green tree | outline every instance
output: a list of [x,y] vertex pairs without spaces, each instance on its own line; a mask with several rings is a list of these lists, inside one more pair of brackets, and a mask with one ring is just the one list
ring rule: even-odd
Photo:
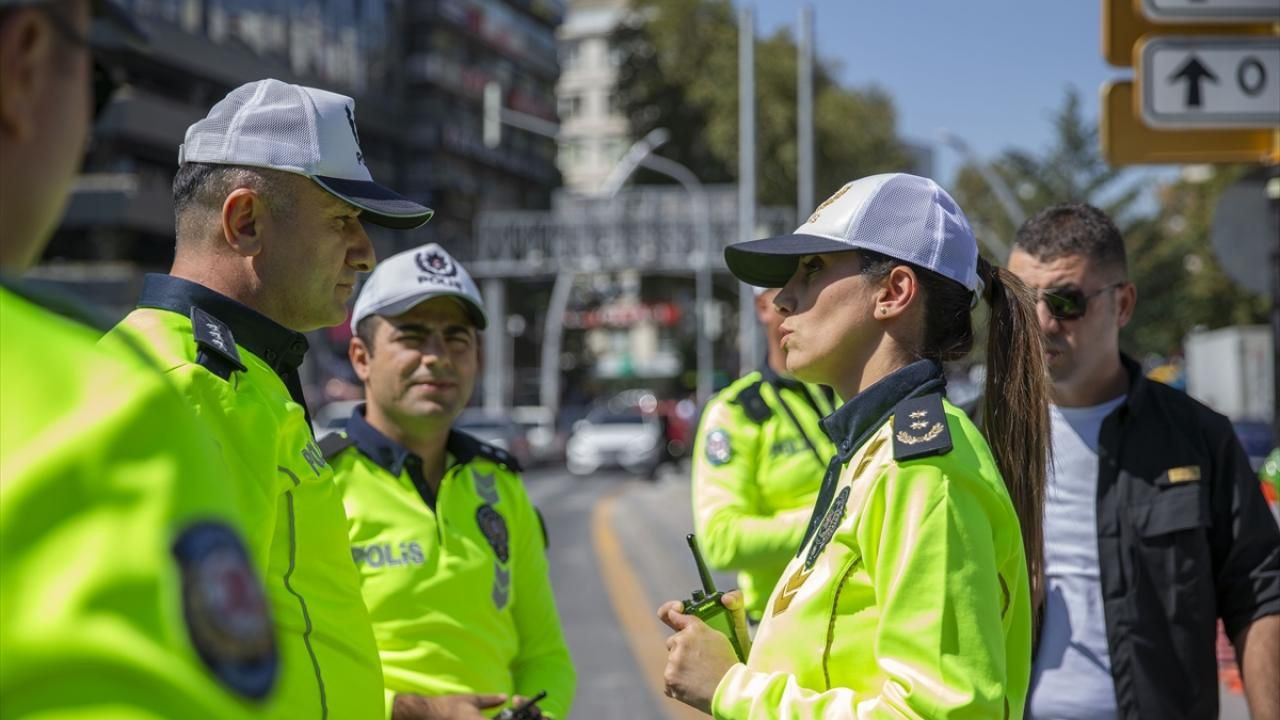
[[1160,208],[1154,220],[1126,237],[1131,274],[1140,292],[1134,318],[1124,336],[1133,352],[1167,354],[1180,350],[1186,334],[1199,327],[1210,329],[1241,324],[1267,323],[1267,298],[1240,286],[1225,273],[1211,245],[1210,228],[1218,200],[1225,189],[1248,169],[1237,166],[1218,167],[1208,180],[1194,182],[1181,179],[1159,190]]
[[[617,87],[619,106],[629,118],[633,136],[640,137],[656,127],[667,128],[673,136],[661,154],[688,165],[704,183],[735,181],[738,164],[738,96],[737,73],[738,32],[734,7],[729,0],[634,0],[630,19],[616,30],[610,42],[621,57]],[[863,175],[910,168],[909,157],[895,133],[895,112],[890,98],[878,89],[855,92],[840,86],[833,78],[834,68],[820,60],[815,62],[814,96],[815,186],[819,199],[849,180]],[[797,147],[796,92],[796,42],[784,29],[756,43],[756,123],[758,200],[765,205],[789,206],[795,204]],[[654,176],[642,176],[642,181],[655,181]]]
[[[1199,326],[1210,328],[1266,321],[1267,300],[1240,287],[1223,272],[1209,243],[1209,229],[1217,200],[1224,189],[1243,174],[1243,167],[1221,167],[1204,183],[1179,180],[1158,189],[1154,211],[1143,212],[1140,200],[1143,188],[1121,169],[1110,167],[1100,153],[1096,125],[1083,114],[1078,94],[1071,90],[1051,120],[1056,131],[1053,143],[1041,156],[1022,150],[1007,150],[990,167],[1011,188],[1028,216],[1049,205],[1084,201],[1102,209],[1115,220],[1125,239],[1131,279],[1138,288],[1138,302],[1134,317],[1121,336],[1124,349],[1140,357],[1149,354],[1167,355],[1179,351],[1186,333]],[[956,178],[955,196],[978,233],[993,233],[1010,245],[1017,230],[976,168],[965,166]]]
[[[1097,125],[1084,116],[1078,91],[1069,88],[1060,109],[1050,118],[1056,132],[1053,144],[1041,156],[1019,149],[1006,150],[990,166],[1013,192],[1028,217],[1041,208],[1063,203],[1084,202],[1097,206],[1114,219],[1123,232],[1132,231],[1146,220],[1136,210],[1136,203],[1141,193],[1141,186],[1128,181],[1123,171],[1109,166],[1101,156]],[[1017,228],[977,169],[965,165],[957,175],[954,191],[957,200],[979,233],[989,233],[1011,246]]]

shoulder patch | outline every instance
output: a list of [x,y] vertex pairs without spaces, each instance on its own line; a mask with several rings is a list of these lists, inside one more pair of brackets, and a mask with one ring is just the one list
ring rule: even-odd
[[714,428],[706,435],[705,450],[705,455],[708,462],[715,466],[721,466],[726,464],[733,458],[733,453],[731,440],[727,432],[719,428]]
[[197,350],[196,362],[225,380],[229,380],[233,372],[247,370],[240,357],[230,328],[213,316],[194,305],[191,310],[191,319]]
[[953,446],[942,401],[942,394],[933,393],[923,396],[904,400],[895,407],[893,423],[894,459],[900,461],[945,454],[951,451]]
[[321,438],[318,443],[321,452],[326,461],[336,456],[347,448],[353,446],[354,442],[346,432],[333,432]]
[[231,528],[219,522],[200,522],[184,528],[171,548],[181,573],[183,612],[190,640],[200,658],[212,674],[228,688],[245,698],[261,700],[271,692],[277,678],[279,659],[273,624],[261,581],[253,570],[242,542]]
[[747,417],[758,424],[765,422],[773,415],[773,411],[764,399],[761,390],[762,380],[749,385],[739,392],[734,402],[742,407]]
[[450,443],[456,442],[460,444],[460,449],[464,451],[462,456],[465,460],[467,455],[482,457],[504,466],[517,473],[523,473],[523,468],[512,454],[503,449],[484,442],[465,431],[455,429],[451,430]]

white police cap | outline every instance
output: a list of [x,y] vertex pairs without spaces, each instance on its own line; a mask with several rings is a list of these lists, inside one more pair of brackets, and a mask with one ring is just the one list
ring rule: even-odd
[[731,272],[742,281],[756,286],[782,287],[794,273],[800,257],[805,255],[866,249],[931,270],[960,284],[971,291],[980,292],[982,285],[977,272],[978,250],[976,240],[965,215],[949,194],[931,179],[903,173],[873,175],[846,184],[816,208],[812,215],[792,234],[734,244],[725,248],[725,258]]
[[429,221],[433,211],[375,182],[366,166],[355,120],[353,99],[343,95],[266,78],[239,86],[211,108],[209,114],[189,127],[179,151],[179,164],[194,162],[267,168],[307,176],[328,192],[363,210],[363,220],[395,229],[413,229]]
[[439,297],[455,297],[459,299],[478,329],[483,329],[488,325],[483,302],[477,286],[467,271],[459,264],[438,244],[432,243],[396,254],[379,263],[364,284],[356,301],[351,320],[352,334],[363,319],[372,315],[391,317],[403,314],[422,302]]

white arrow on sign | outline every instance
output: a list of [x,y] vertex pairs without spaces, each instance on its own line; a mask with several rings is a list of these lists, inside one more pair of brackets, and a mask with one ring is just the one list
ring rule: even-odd
[[1137,78],[1143,122],[1154,128],[1223,128],[1240,127],[1263,128],[1280,125],[1280,37],[1159,37],[1141,42]]
[[1156,22],[1280,22],[1280,0],[1142,0],[1141,7],[1143,15]]

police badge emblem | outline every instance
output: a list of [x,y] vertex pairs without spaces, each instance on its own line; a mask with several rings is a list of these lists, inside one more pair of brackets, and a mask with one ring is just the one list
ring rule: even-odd
[[811,569],[825,548],[830,542],[844,517],[847,504],[850,494],[850,489],[847,485],[840,492],[828,510],[816,532],[803,566],[807,569]]
[[477,509],[476,516],[477,524],[501,563],[506,564],[509,559],[508,529],[504,517],[490,505],[484,504]]
[[273,625],[263,589],[249,562],[239,538],[228,526],[213,522],[202,522],[187,527],[173,545],[172,552],[181,571],[184,616],[192,644],[203,662],[223,684],[244,697],[257,700],[265,698],[272,689],[277,675],[278,657]]
[[706,458],[713,466],[720,466],[728,463],[732,458],[732,446],[728,435],[723,429],[714,429],[707,436],[705,451]]
[[416,253],[414,258],[417,265],[424,273],[442,277],[454,277],[457,273],[457,267],[447,255],[437,250]]

